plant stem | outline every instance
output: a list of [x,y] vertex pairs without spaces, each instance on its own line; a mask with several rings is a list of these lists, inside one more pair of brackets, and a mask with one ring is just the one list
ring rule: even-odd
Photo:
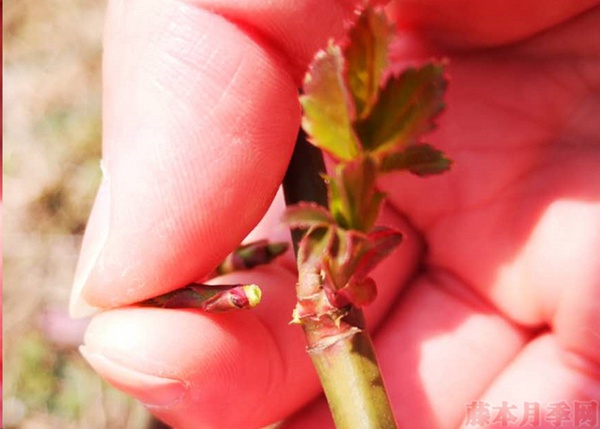
[[[307,351],[318,373],[336,425],[337,429],[396,429],[396,425],[375,354],[370,336],[366,330],[362,310],[352,307],[348,309],[343,309],[303,317],[299,319],[307,338]],[[316,203],[327,208],[327,189],[321,175],[324,171],[324,164],[321,151],[308,143],[305,134],[300,130],[292,159],[284,180],[284,192],[287,206],[303,201]],[[301,304],[327,299],[324,292],[315,281],[319,274],[307,271],[305,267],[299,266],[298,301]],[[293,230],[294,248],[296,252],[303,235],[303,230]]]
[[[297,138],[293,154],[285,176],[283,182],[283,188],[286,205],[291,206],[303,202],[313,202],[326,208],[328,207],[328,197],[327,188],[321,176],[325,171],[325,166],[321,150],[308,143],[306,133],[300,128]],[[291,231],[295,253],[297,254],[298,244],[304,235],[304,231],[297,229]]]

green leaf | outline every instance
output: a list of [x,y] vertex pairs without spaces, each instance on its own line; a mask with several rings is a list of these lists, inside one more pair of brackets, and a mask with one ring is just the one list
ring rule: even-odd
[[327,209],[314,203],[302,202],[301,203],[287,207],[281,220],[291,228],[307,228],[317,226],[326,226],[334,223],[333,218]]
[[340,164],[336,167],[335,175],[328,178],[329,184],[329,202],[332,215],[340,227],[347,229],[353,229],[358,231],[367,232],[372,228],[377,217],[380,205],[385,195],[376,190],[377,164],[371,157],[361,157],[354,161]]
[[341,160],[351,160],[359,154],[360,147],[352,126],[352,120],[355,114],[353,104],[345,86],[344,71],[344,62],[340,47],[330,42],[328,49],[318,52],[305,78],[303,86],[303,94],[300,98],[304,113],[302,120],[302,127],[308,135],[311,143]]
[[382,77],[388,65],[388,48],[393,35],[393,28],[388,22],[382,12],[377,12],[369,8],[361,14],[354,26],[349,30],[348,37],[343,49],[343,54],[346,61],[346,75],[348,86],[353,98],[356,111],[356,118],[362,119],[368,116],[377,99]]
[[449,169],[452,161],[447,158],[442,151],[436,149],[430,145],[426,144],[418,144],[409,146],[401,152],[388,154],[382,158],[380,166],[382,172],[387,172],[401,170],[407,170],[414,174],[421,176],[439,174]]
[[444,108],[443,97],[446,85],[442,64],[428,64],[418,68],[409,68],[398,76],[391,76],[387,81],[382,89],[378,100],[368,117],[355,123],[355,129],[364,149],[371,152],[381,152],[396,151],[405,146],[416,143],[424,133],[432,130],[435,126],[435,120]]
[[342,191],[338,185],[335,176],[325,176],[328,192],[328,200],[331,213],[337,225],[345,229],[349,229],[350,220],[350,216],[348,212],[345,194]]

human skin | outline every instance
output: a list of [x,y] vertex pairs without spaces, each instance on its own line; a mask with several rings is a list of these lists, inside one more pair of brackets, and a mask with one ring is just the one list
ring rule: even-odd
[[[600,117],[600,8],[593,1],[491,1],[482,9],[477,0],[399,2],[396,14],[401,35],[392,55],[397,68],[435,57],[449,57],[447,109],[428,141],[447,152],[454,161],[451,173],[425,180],[398,173],[385,177],[379,185],[390,195],[380,221],[405,233],[404,243],[375,273],[380,295],[367,314],[396,416],[403,427],[454,428],[461,425],[467,404],[480,398],[491,405],[585,401],[600,398],[600,129],[596,118]],[[103,163],[104,179],[90,219],[75,280],[71,312],[82,315],[93,307],[108,309],[93,317],[81,351],[100,375],[149,406],[152,412],[177,428],[256,428],[289,417],[286,428],[332,428],[315,373],[305,353],[301,329],[288,325],[294,302],[295,275],[290,254],[274,264],[218,281],[260,283],[264,301],[253,311],[215,315],[195,311],[136,308],[128,305],[202,278],[255,227],[270,205],[287,166],[300,120],[296,89],[314,52],[343,31],[343,21],[353,15],[351,1],[210,1],[111,0],[105,29]],[[277,220],[283,206],[278,199],[251,236],[278,237],[286,235]]]

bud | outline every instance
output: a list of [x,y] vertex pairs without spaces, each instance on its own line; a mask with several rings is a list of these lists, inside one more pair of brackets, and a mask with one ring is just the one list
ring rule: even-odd
[[260,265],[268,264],[277,257],[283,254],[288,248],[288,244],[284,242],[271,243],[267,240],[261,240],[240,246],[230,254],[226,258],[215,270],[215,275],[223,275],[237,271],[250,269]]
[[196,308],[204,311],[213,313],[252,308],[259,304],[261,299],[261,290],[256,284],[245,285],[241,284],[231,285],[217,285],[191,284],[187,286],[147,300],[139,304],[146,307],[171,308]]

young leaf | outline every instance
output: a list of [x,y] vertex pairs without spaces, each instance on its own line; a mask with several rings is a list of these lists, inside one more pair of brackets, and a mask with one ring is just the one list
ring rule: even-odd
[[329,178],[329,188],[330,192],[329,199],[330,208],[337,223],[343,228],[366,232],[371,229],[376,219],[384,194],[376,191],[375,185],[377,174],[377,165],[371,157],[364,157],[351,162],[339,164],[336,168],[334,177]]
[[327,279],[324,286],[337,290],[345,287],[354,274],[361,255],[368,244],[366,235],[354,230],[348,230],[336,228],[332,243],[329,250],[328,257],[323,262],[322,268],[326,275]]
[[348,212],[345,194],[339,187],[335,176],[325,176],[328,192],[328,200],[331,213],[337,225],[345,229],[349,228],[350,222],[350,215]]
[[367,277],[357,281],[351,281],[343,288],[335,292],[334,299],[334,305],[341,307],[350,304],[355,307],[362,307],[372,303],[375,299],[377,295],[377,288],[373,278]]
[[339,46],[330,43],[327,49],[318,53],[309,70],[304,81],[303,88],[304,95],[299,98],[304,111],[302,126],[310,138],[311,143],[341,160],[350,160],[357,156],[360,148],[351,123],[355,115],[353,103],[346,89],[344,75],[344,60]]
[[427,144],[408,145],[403,151],[385,155],[382,159],[380,165],[381,172],[386,172],[400,170],[407,170],[414,174],[421,176],[439,174],[449,169],[452,161],[446,157],[443,152]]
[[443,66],[439,64],[428,64],[419,68],[412,68],[405,71],[398,76],[391,76],[387,81],[382,89],[378,100],[368,117],[355,123],[355,128],[364,149],[371,152],[380,152],[395,151],[403,147],[417,142],[421,135],[435,128],[435,120],[444,107],[443,99],[446,83],[443,72]]
[[314,203],[301,202],[301,203],[288,207],[285,211],[282,217],[282,221],[287,224],[291,228],[308,228],[316,226],[325,226],[333,224],[334,222],[333,218],[327,209]]
[[359,18],[354,26],[349,30],[348,37],[343,49],[343,54],[346,61],[346,76],[349,88],[353,98],[356,111],[356,118],[362,119],[368,116],[377,99],[382,77],[388,65],[388,47],[393,35],[393,27],[389,24],[384,15],[371,9],[367,9]]
[[378,227],[368,234],[368,246],[361,256],[355,271],[354,276],[358,279],[364,278],[382,261],[395,250],[402,240],[402,234],[395,230],[385,227]]
[[329,254],[335,232],[333,231],[336,227],[325,227],[317,226],[309,229],[303,237],[298,246],[298,254],[297,259],[302,266],[309,267],[319,264],[323,257],[327,256]]
[[401,233],[389,228],[379,227],[367,235],[350,230],[337,229],[335,244],[330,247],[329,257],[323,260],[323,270],[327,276],[323,285],[332,304],[338,307],[342,307],[349,304],[359,307],[369,304],[376,297],[376,289],[375,284],[367,275],[400,244],[402,237]]

